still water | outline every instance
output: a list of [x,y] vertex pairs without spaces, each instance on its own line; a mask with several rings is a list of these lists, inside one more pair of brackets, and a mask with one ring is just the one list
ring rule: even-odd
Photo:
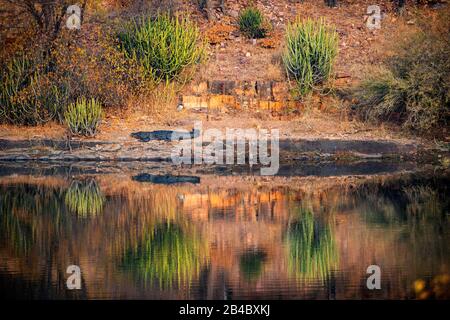
[[[45,175],[13,173],[0,177],[0,295],[10,298],[51,299],[368,299],[382,299],[448,297],[448,276],[450,272],[449,229],[449,174],[444,172],[429,174],[406,173],[366,176],[265,178],[248,176],[220,176],[210,175],[178,178],[147,174],[129,174],[119,172],[112,174]],[[67,290],[68,265],[77,265],[81,268],[82,290]],[[370,264],[381,267],[381,290],[367,290],[367,268]]]

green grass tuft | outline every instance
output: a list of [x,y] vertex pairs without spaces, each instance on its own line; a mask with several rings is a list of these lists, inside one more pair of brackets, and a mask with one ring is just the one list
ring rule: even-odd
[[242,33],[253,39],[260,38],[264,38],[267,32],[267,28],[264,25],[264,16],[258,8],[254,7],[248,7],[239,14],[238,21],[239,27]]

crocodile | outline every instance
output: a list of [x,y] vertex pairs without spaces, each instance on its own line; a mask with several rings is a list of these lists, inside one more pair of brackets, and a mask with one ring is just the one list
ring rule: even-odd
[[148,142],[153,140],[166,141],[173,141],[174,136],[180,139],[191,139],[196,138],[200,135],[200,131],[196,129],[191,130],[193,131],[187,132],[179,132],[171,130],[159,130],[148,132],[141,131],[139,132],[131,133],[131,136],[143,142]]

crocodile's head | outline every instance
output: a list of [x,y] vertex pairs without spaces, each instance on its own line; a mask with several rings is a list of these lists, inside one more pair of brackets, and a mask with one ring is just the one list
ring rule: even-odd
[[150,140],[148,136],[149,135],[144,132],[134,132],[136,133],[131,133],[131,136],[141,141],[148,142]]

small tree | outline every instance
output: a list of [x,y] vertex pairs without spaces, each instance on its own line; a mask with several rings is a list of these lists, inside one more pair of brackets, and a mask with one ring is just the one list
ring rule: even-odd
[[[24,20],[28,19],[35,23],[36,30],[40,37],[40,42],[47,45],[53,42],[58,36],[64,24],[64,19],[68,6],[73,4],[73,0],[0,0],[0,6],[4,9],[1,9],[7,25],[4,27],[13,27],[17,22],[16,18],[20,18]],[[87,4],[87,0],[83,0],[81,5],[82,15]]]

